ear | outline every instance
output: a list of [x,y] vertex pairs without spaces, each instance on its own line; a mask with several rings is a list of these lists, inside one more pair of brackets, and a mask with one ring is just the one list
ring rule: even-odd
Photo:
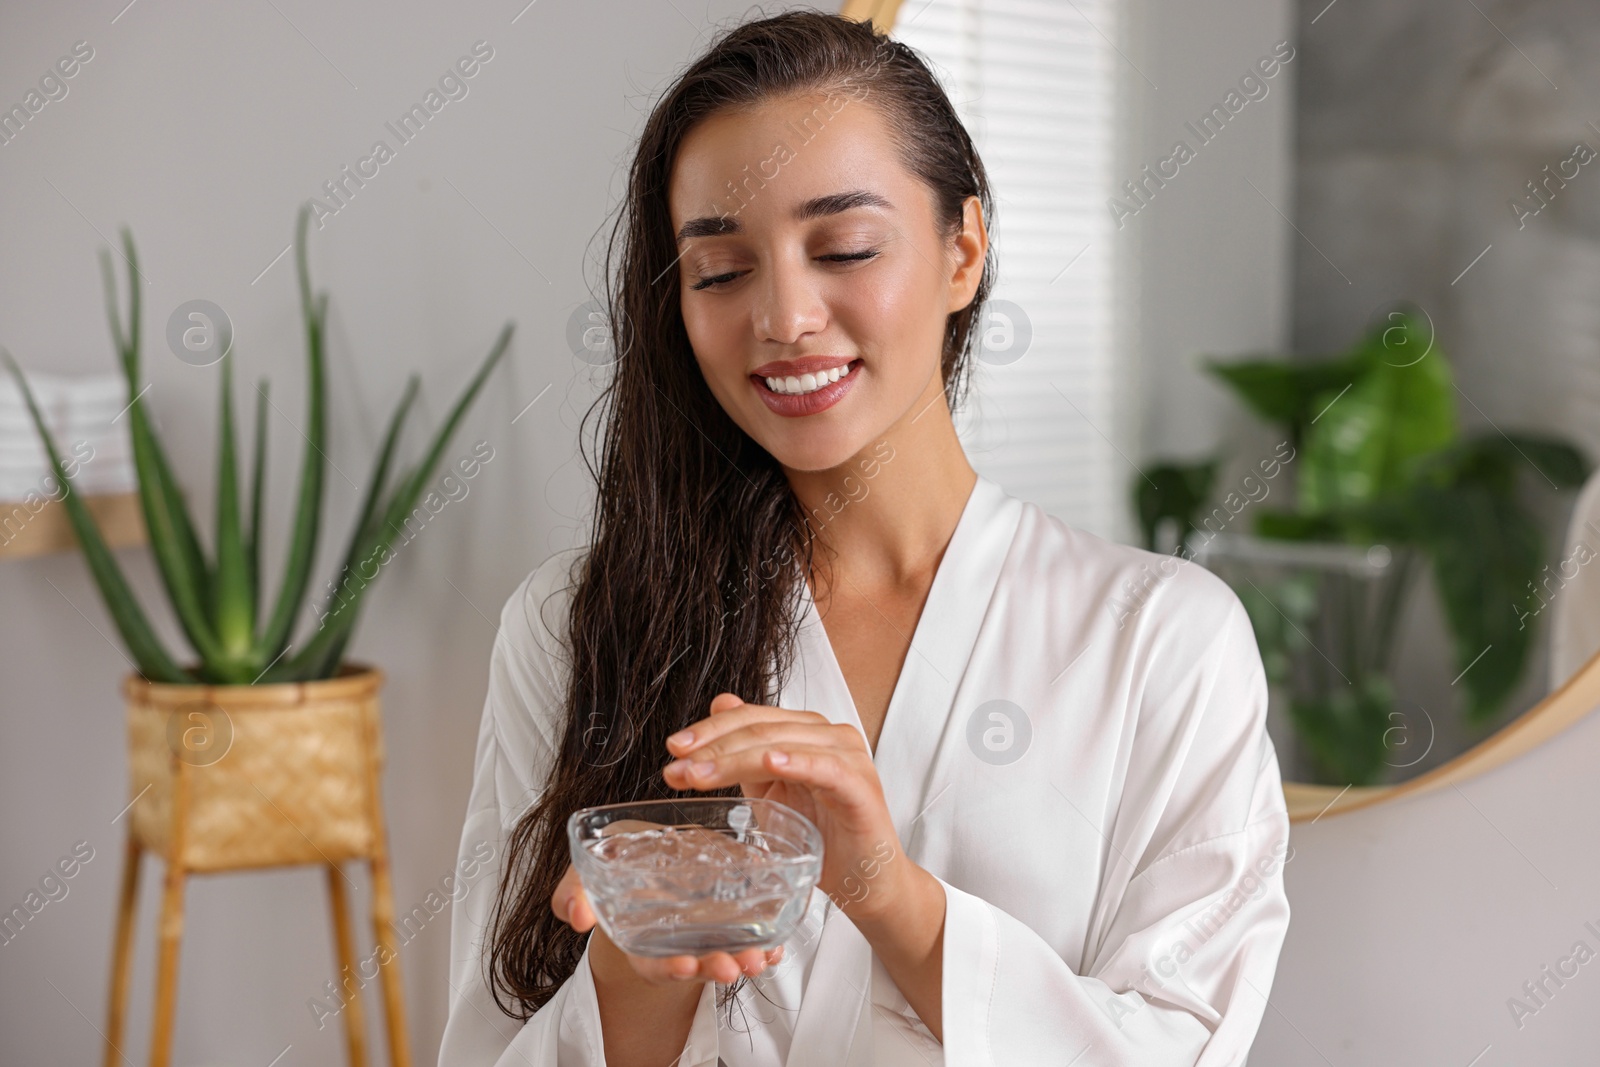
[[972,302],[981,281],[988,248],[988,237],[981,203],[977,195],[967,196],[963,209],[963,224],[953,243],[953,272],[950,279],[948,313],[965,309]]

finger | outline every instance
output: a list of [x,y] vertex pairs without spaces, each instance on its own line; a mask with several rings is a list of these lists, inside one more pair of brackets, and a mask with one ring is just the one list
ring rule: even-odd
[[695,956],[683,955],[668,957],[643,957],[625,953],[626,958],[636,974],[650,983],[661,984],[676,980],[694,979],[698,976],[699,962]]
[[714,952],[699,956],[682,955],[663,958],[628,956],[629,962],[640,976],[651,982],[684,981],[714,981],[729,985],[745,974],[759,975],[768,965],[761,949],[752,949],[741,953],[736,957],[725,952]]
[[675,754],[685,753],[756,721],[782,721],[826,724],[830,720],[816,712],[778,708],[742,703],[717,712],[714,716],[699,720],[683,730],[670,736],[667,740],[668,750]]
[[710,703],[709,710],[711,715],[715,715],[741,706],[745,703],[742,698],[730,692],[725,692],[717,695]]
[[861,754],[832,747],[788,745],[779,747],[758,746],[712,761],[709,769],[697,768],[692,760],[688,766],[664,772],[668,784],[681,789],[712,790],[736,783],[749,784],[778,781],[803,785],[838,805],[851,806],[869,802],[863,790],[869,777],[876,778],[870,759]]
[[573,894],[570,907],[571,925],[580,932],[586,932],[597,924],[597,916],[587,898],[586,892],[580,884]]
[[574,868],[570,864],[552,896],[552,909],[556,916],[579,932],[584,932],[595,926],[596,918]]
[[766,967],[768,962],[765,950],[758,947],[753,947],[734,954],[734,958],[744,973],[751,976],[759,975]]
[[686,781],[686,774],[697,773],[693,763],[721,763],[734,760],[740,753],[788,747],[810,747],[814,749],[839,749],[870,761],[872,756],[859,729],[841,723],[759,720],[681,754],[661,769],[667,773],[667,781],[677,789],[689,789],[677,783]]
[[848,752],[858,752],[869,757],[873,754],[860,730],[844,723],[832,723],[819,716],[819,720],[784,718],[762,718],[706,739],[697,739],[686,752],[678,753],[679,760],[717,760],[731,753],[757,745],[764,747],[786,744],[813,745],[819,749],[844,749]]
[[596,923],[596,918],[580,885],[566,894],[562,902],[562,906],[557,909],[557,914],[577,932],[588,932]]
[[[750,949],[737,955],[721,952],[710,953],[700,957],[701,973],[707,977],[723,984],[731,984],[747,973],[748,968],[756,964],[747,961]],[[754,950],[757,958],[761,955],[759,950]]]
[[674,761],[662,769],[663,780],[670,788],[681,790],[708,790],[734,784],[741,785],[747,796],[767,783],[780,780],[763,758],[770,751],[791,751],[804,746],[799,738],[787,738],[780,742],[762,742],[715,754],[696,753],[687,758]]

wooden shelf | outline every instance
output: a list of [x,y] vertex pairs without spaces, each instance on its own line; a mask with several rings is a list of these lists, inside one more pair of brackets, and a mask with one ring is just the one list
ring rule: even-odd
[[[38,512],[32,512],[20,501],[0,502],[0,560],[26,557],[78,549],[78,542],[62,500],[50,500]],[[148,543],[137,491],[122,493],[84,496],[85,500],[108,546],[114,548],[140,545]]]

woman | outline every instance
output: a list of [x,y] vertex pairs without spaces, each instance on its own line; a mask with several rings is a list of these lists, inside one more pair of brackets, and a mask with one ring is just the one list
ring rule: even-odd
[[[451,1002],[440,1064],[756,1067],[855,1064],[1234,1064],[1242,1061],[1262,1016],[1289,915],[1281,877],[1288,827],[1274,750],[1264,731],[1266,685],[1250,626],[1236,597],[1204,569],[1079,533],[974,473],[953,429],[994,268],[986,228],[994,218],[983,167],[944,94],[912,51],[842,18],[800,11],[734,28],[678,79],[649,116],[632,169],[612,317],[620,356],[599,408],[605,415],[592,543],[539,566],[507,601],[494,650],[461,858],[497,871],[454,908]],[[769,796],[808,814],[825,836],[825,866],[803,927],[779,950],[650,960],[626,956],[600,930],[569,864],[564,820],[585,805],[695,794]]]

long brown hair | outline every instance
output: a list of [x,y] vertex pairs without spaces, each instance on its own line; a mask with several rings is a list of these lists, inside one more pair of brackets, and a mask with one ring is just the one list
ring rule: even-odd
[[[976,195],[992,227],[992,205],[984,168],[952,105],[921,58],[908,47],[840,16],[801,9],[726,30],[665,92],[644,127],[605,262],[606,299],[617,356],[611,378],[585,419],[603,416],[599,467],[583,452],[598,488],[590,546],[573,581],[565,649],[571,669],[565,694],[565,725],[546,787],[510,835],[491,925],[489,986],[505,1014],[525,1020],[548,1001],[575,969],[587,939],[554,916],[549,901],[570,860],[564,822],[584,806],[688,795],[667,787],[659,771],[669,757],[664,738],[706,715],[711,697],[728,690],[753,703],[775,703],[787,673],[813,541],[805,518],[779,464],[727,416],[700,375],[680,312],[676,245],[668,205],[669,177],[682,140],[697,123],[717,112],[795,93],[849,92],[884,111],[902,164],[932,190],[937,222],[947,242],[961,231],[965,198]],[[940,369],[951,409],[964,399],[974,326],[993,281],[992,250],[973,301],[948,317]],[[718,1004],[736,997],[741,978]],[[712,795],[739,795],[737,785]]]

